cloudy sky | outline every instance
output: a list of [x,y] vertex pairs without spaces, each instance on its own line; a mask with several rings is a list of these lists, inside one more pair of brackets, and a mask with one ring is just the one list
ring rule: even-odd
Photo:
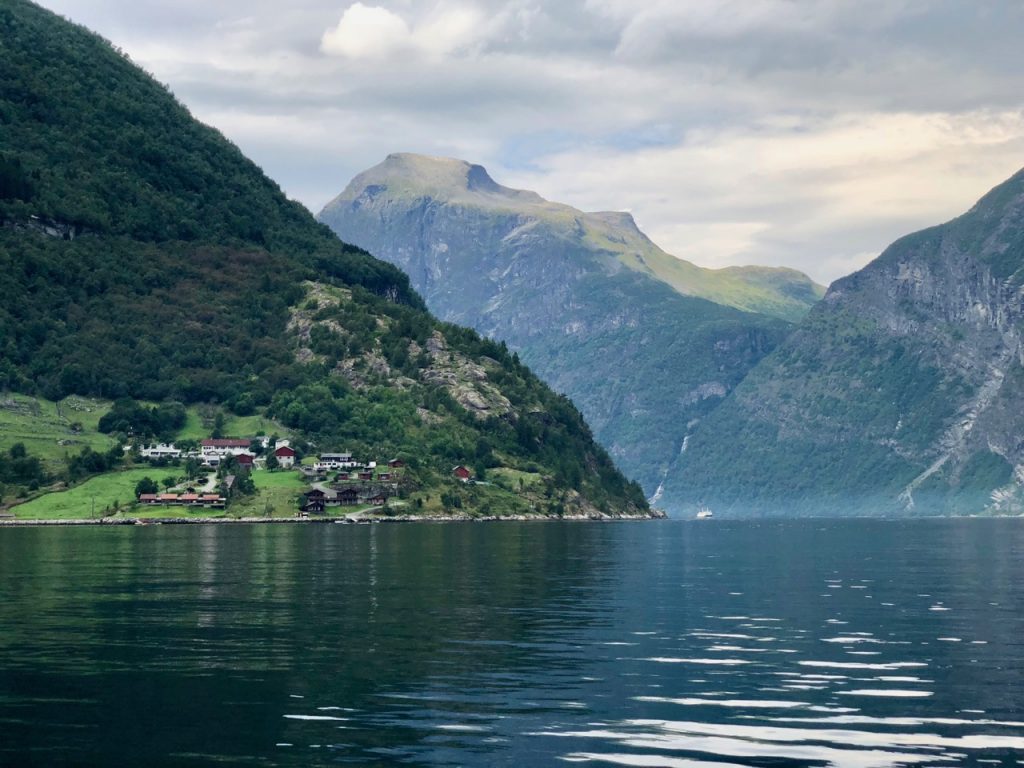
[[297,199],[316,212],[356,174],[397,150],[447,155],[485,164],[497,180],[588,210],[630,210],[654,241],[676,255],[710,267],[749,263],[796,266],[825,283],[866,263],[896,236],[958,215],[991,187],[1024,166],[1024,2],[1010,0],[365,0],[50,0],[42,4],[102,33],[173,90],[199,118],[223,131]]

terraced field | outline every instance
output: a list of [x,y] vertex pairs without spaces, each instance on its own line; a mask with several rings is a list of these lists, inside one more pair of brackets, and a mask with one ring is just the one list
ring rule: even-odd
[[68,456],[78,453],[87,446],[97,451],[106,451],[115,443],[111,437],[98,432],[97,423],[110,407],[110,402],[73,396],[58,402],[17,394],[0,394],[0,451],[7,450],[16,443],[23,443],[30,454],[44,459],[52,470]]

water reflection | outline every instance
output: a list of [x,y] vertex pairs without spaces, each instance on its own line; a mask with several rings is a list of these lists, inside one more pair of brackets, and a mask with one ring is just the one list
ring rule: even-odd
[[286,765],[554,765],[577,762],[646,766],[861,766],[1015,764],[1024,756],[1022,529],[1018,521],[931,521],[903,524],[868,521],[847,523],[377,526],[284,526],[0,531],[0,764],[183,765],[216,762]]

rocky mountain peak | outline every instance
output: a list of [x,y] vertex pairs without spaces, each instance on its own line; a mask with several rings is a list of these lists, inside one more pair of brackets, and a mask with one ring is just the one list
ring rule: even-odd
[[427,198],[443,202],[481,205],[487,207],[519,207],[523,205],[542,205],[547,203],[536,193],[508,188],[496,183],[483,166],[454,158],[422,155],[413,153],[392,153],[381,163],[355,177],[342,194],[329,204],[328,208],[362,199],[367,202],[385,193],[389,199],[418,199]]

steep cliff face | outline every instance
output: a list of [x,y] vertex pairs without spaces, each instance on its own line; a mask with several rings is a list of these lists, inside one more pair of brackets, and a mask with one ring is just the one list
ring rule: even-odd
[[863,270],[835,283],[794,334],[756,368],[700,430],[670,476],[666,486],[691,499],[713,499],[725,510],[764,513],[955,513],[1019,510],[1024,469],[1024,305],[1024,175],[1022,171],[984,197],[970,212],[948,223],[899,240]]
[[[589,214],[496,184],[481,167],[457,161],[394,154],[380,166],[359,176],[319,217],[341,236],[402,268],[433,311],[445,319],[470,326],[509,345],[554,388],[569,395],[586,416],[600,442],[608,448],[621,467],[670,510],[676,501],[658,488],[690,432],[792,327],[787,321],[686,295],[654,273],[663,263],[676,262],[644,236],[627,213]],[[768,271],[764,283],[775,281],[776,288],[757,294],[785,304],[779,284],[797,293],[787,311],[802,303],[800,285],[814,286],[806,277]],[[724,292],[733,280],[750,284],[751,274],[730,274],[725,282],[711,280],[698,268],[678,261],[680,273],[686,270]]]

